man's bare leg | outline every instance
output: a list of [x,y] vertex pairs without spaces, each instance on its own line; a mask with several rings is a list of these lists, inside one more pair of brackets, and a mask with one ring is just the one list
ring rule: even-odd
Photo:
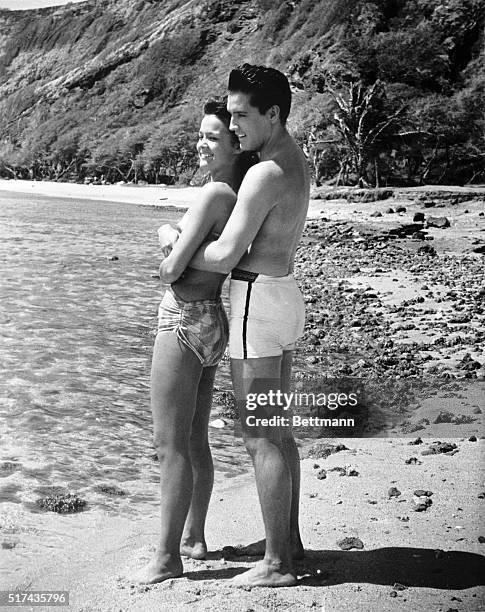
[[191,504],[185,524],[180,550],[182,555],[196,559],[205,559],[207,552],[207,547],[205,539],[205,522],[213,486],[214,476],[213,462],[208,439],[208,428],[212,401],[214,381],[217,366],[203,368],[198,388],[196,410],[192,423],[192,432],[190,442],[190,453],[193,475],[193,488]]
[[[300,460],[297,446],[294,437],[292,427],[282,428],[282,435],[283,453],[290,468],[292,480],[290,521],[290,535],[292,558],[297,560],[304,558],[304,550],[300,535],[299,522],[300,482],[301,477]],[[281,366],[281,389],[283,393],[291,393],[291,379],[293,351],[284,351]]]
[[[290,544],[291,474],[289,466],[283,453],[280,428],[266,428],[262,431],[254,432],[242,422],[246,446],[254,465],[258,494],[261,506],[266,536],[266,548],[264,558],[251,569],[233,579],[232,583],[237,586],[249,585],[256,586],[289,586],[295,584],[296,580],[291,557]],[[243,407],[248,392],[252,392],[256,380],[258,392],[263,393],[276,390],[274,384],[269,382],[265,390],[265,380],[275,381],[279,388],[281,384],[281,366],[282,356],[243,360],[231,359],[233,383],[237,404]]]
[[195,410],[198,385],[202,370],[199,360],[191,350],[180,342],[174,332],[162,332],[157,335],[153,354],[151,378],[151,402],[154,425],[154,441],[160,464],[161,500],[161,530],[159,544],[152,560],[132,577],[133,582],[146,583],[154,583],[182,575],[183,568],[179,550],[184,525],[192,498],[193,478],[189,447],[191,426]]
[[[291,426],[290,428],[282,428],[282,450],[290,469],[292,480],[291,500],[290,523],[290,534],[291,552],[293,560],[298,560],[304,558],[304,550],[300,535],[299,524],[300,478],[300,460],[297,446],[293,434]],[[284,351],[281,366],[281,391],[286,394],[291,392],[292,351]],[[252,556],[264,556],[266,544],[265,540],[261,540],[242,548],[237,554]]]

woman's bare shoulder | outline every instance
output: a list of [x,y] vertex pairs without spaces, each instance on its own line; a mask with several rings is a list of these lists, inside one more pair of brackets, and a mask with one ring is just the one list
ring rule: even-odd
[[226,201],[229,203],[233,203],[237,200],[237,195],[234,191],[228,184],[223,182],[211,181],[202,187],[202,191],[204,199],[218,201],[219,203],[222,201]]

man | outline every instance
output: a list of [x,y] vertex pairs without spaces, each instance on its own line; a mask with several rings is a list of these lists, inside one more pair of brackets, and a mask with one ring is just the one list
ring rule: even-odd
[[[239,189],[237,203],[220,237],[215,241],[203,245],[189,265],[198,269],[227,273],[232,270],[230,288],[230,343],[229,348],[234,389],[241,416],[245,444],[253,462],[266,535],[265,557],[256,566],[233,580],[238,585],[267,586],[289,586],[297,582],[291,557],[302,558],[303,552],[298,523],[300,472],[298,452],[287,417],[283,426],[255,425],[257,413],[246,412],[246,401],[249,393],[266,394],[277,391],[289,392],[294,343],[302,333],[304,322],[304,301],[292,275],[295,252],[304,227],[309,201],[309,173],[306,158],[286,129],[286,121],[291,107],[291,91],[286,77],[275,69],[245,64],[230,72],[227,108],[232,117],[230,128],[238,136],[241,150],[259,152],[261,161],[249,169]],[[275,415],[289,417],[280,406],[273,406]]]

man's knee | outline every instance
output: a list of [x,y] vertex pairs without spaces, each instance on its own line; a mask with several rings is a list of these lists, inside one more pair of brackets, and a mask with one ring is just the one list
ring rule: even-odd
[[246,449],[249,454],[252,458],[258,455],[264,455],[273,452],[275,448],[281,449],[281,444],[279,440],[269,438],[265,437],[252,437],[244,436],[244,441]]
[[197,433],[193,433],[190,438],[190,452],[191,456],[195,461],[202,460],[207,457],[210,453],[210,448],[208,438],[206,435],[201,435]]

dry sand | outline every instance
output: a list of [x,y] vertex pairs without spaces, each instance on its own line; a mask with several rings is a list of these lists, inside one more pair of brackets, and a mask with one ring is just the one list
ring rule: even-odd
[[129,203],[142,205],[161,206],[176,206],[185,207],[190,200],[192,193],[196,190],[192,188],[173,188],[158,186],[119,185],[86,185],[82,184],[0,179],[0,190],[53,197]]
[[[85,529],[83,550],[71,549],[68,536],[62,540],[60,557],[27,557],[15,583],[1,588],[58,589],[71,591],[70,610],[83,611],[127,610],[140,611],[216,610],[242,612],[284,609],[333,611],[485,611],[483,541],[483,514],[484,494],[482,466],[483,440],[468,441],[469,433],[483,434],[480,423],[459,431],[462,438],[446,439],[438,424],[417,434],[424,437],[424,445],[409,446],[410,438],[393,438],[341,440],[348,448],[325,459],[303,459],[302,468],[301,526],[307,558],[298,564],[298,585],[289,589],[234,589],[227,583],[231,577],[245,570],[254,560],[223,549],[257,541],[264,535],[253,474],[217,481],[209,513],[207,533],[211,553],[207,561],[186,561],[184,577],[153,586],[131,586],[123,576],[142,565],[152,552],[158,530],[158,516],[149,516],[130,520],[97,512],[61,517],[49,513],[50,521]],[[156,205],[186,206],[195,189],[122,186],[92,186],[22,181],[0,180],[0,190],[49,196]],[[313,200],[309,215],[384,227],[410,221],[418,205],[404,193],[398,202],[405,202],[407,212],[393,215],[384,213],[393,201],[366,204]],[[451,217],[452,230],[431,230],[437,250],[470,251],[483,237],[482,201],[474,200],[432,212]],[[434,439],[456,443],[458,452],[451,454],[420,455]],[[420,489],[432,491],[432,505],[424,512],[412,510],[413,491]],[[361,550],[342,551],[336,542],[345,537],[359,537],[365,547]],[[381,289],[391,291],[387,299],[403,300],[409,293],[393,296],[400,288],[391,282]],[[437,408],[435,404],[417,409],[416,418],[429,417]],[[331,467],[354,467],[359,476],[341,476]],[[22,513],[8,529],[11,534],[22,531]],[[321,481],[316,477],[320,467],[327,469],[327,477]],[[395,486],[402,494],[390,498],[387,492]],[[381,218],[369,217],[375,209],[384,212]],[[415,456],[418,462],[406,465],[405,460]]]

